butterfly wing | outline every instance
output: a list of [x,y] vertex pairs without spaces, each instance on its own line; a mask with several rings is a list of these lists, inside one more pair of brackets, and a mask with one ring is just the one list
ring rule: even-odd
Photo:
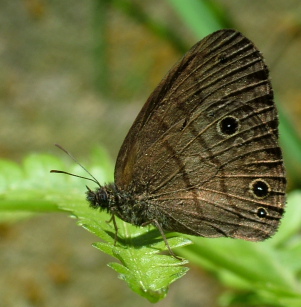
[[133,193],[149,204],[150,216],[154,216],[162,225],[163,229],[209,237],[226,236],[251,240],[262,240],[272,235],[276,230],[283,213],[285,202],[285,188],[286,182],[281,152],[278,143],[278,120],[267,68],[260,53],[252,43],[240,33],[233,30],[222,30],[209,35],[194,46],[171,70],[154,91],[137,117],[124,142],[119,153],[115,170],[115,183],[119,188]]

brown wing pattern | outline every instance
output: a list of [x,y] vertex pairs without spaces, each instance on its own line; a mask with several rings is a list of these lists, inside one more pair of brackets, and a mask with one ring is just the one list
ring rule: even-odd
[[[133,191],[149,202],[164,218],[163,224],[165,229],[209,237],[226,236],[255,240],[262,240],[273,234],[278,227],[285,203],[285,190],[286,182],[281,152],[278,143],[278,120],[267,68],[260,53],[248,39],[235,30],[221,30],[210,35],[195,45],[169,73],[154,91],[139,114],[124,142],[118,157],[115,172],[115,182],[121,189]],[[237,125],[235,133],[228,134],[223,132],[225,119],[234,120]],[[263,197],[254,190],[268,189]]]

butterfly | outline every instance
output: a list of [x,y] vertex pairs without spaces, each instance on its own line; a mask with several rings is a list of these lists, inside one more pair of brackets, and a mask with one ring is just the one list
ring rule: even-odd
[[159,229],[166,243],[164,232],[169,231],[204,237],[228,237],[254,241],[260,241],[270,237],[276,232],[284,212],[286,181],[284,165],[281,150],[278,143],[278,115],[273,99],[273,92],[269,78],[269,72],[261,54],[251,41],[237,31],[230,29],[225,29],[213,33],[195,44],[169,72],[149,97],[129,131],[119,152],[115,168],[115,182],[104,186],[100,185],[95,191],[88,188],[87,199],[91,207],[105,211],[129,223],[139,226],[152,224]]

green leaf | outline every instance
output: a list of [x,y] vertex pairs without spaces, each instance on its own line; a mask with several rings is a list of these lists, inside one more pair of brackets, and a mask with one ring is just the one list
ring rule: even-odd
[[[96,248],[116,258],[120,262],[108,264],[110,267],[119,273],[120,278],[126,281],[131,289],[152,302],[156,302],[166,296],[170,284],[185,274],[188,268],[182,266],[188,262],[186,260],[180,261],[169,255],[161,255],[160,252],[166,252],[167,248],[158,230],[153,227],[136,227],[117,219],[118,235],[115,243],[115,230],[113,224],[106,222],[111,219],[108,214],[90,208],[85,198],[85,180],[63,174],[56,174],[50,173],[51,169],[65,170],[77,175],[87,176],[84,170],[77,164],[67,166],[57,159],[48,155],[31,155],[24,159],[22,167],[9,161],[0,160],[0,178],[1,186],[0,203],[0,221],[14,221],[18,218],[24,218],[38,212],[66,211],[79,219],[77,223],[103,240],[94,244]],[[109,182],[112,178],[113,169],[112,164],[106,152],[100,148],[95,148],[92,154],[92,162],[102,166],[86,167],[100,182]],[[167,234],[168,244],[172,249],[190,244],[191,240],[181,237],[175,237],[171,234]]]
[[[187,272],[188,268],[182,266],[188,261],[180,261],[169,255],[162,255],[158,252],[166,251],[167,247],[161,237],[160,232],[152,227],[136,227],[117,219],[118,233],[117,241],[115,243],[115,231],[113,223],[108,223],[110,216],[104,212],[100,212],[89,208],[87,203],[83,197],[81,201],[75,200],[62,200],[61,209],[71,211],[79,220],[79,224],[103,240],[94,244],[96,248],[112,256],[120,261],[120,263],[110,263],[109,266],[117,272],[122,280],[126,281],[131,289],[140,295],[152,302],[156,302],[166,296],[170,284],[182,276]],[[172,249],[190,244],[191,241],[182,237],[169,237],[173,234],[167,234],[169,245]]]

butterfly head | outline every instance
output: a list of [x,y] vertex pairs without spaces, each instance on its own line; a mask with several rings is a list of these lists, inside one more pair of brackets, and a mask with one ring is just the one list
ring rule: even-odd
[[87,186],[86,185],[87,189],[86,195],[88,196],[86,198],[90,205],[90,207],[95,208],[93,209],[101,208],[105,209],[108,208],[109,203],[109,199],[108,194],[105,188],[106,187],[101,187],[94,191],[92,190]]

